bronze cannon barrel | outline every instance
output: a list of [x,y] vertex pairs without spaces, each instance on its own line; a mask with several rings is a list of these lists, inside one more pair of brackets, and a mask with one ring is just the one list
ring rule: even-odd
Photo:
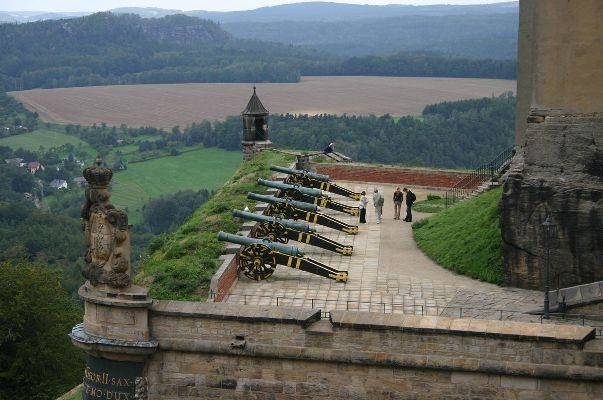
[[320,189],[310,188],[304,186],[288,184],[276,181],[272,181],[259,178],[257,182],[261,185],[274,188],[281,190],[295,189],[304,194],[308,196],[317,197],[326,197]]
[[305,174],[309,177],[316,180],[324,182],[330,181],[330,176],[316,173],[304,170],[298,170],[280,166],[270,166],[270,170],[285,173],[290,175],[295,174]]
[[218,241],[224,241],[242,245],[250,245],[255,243],[264,245],[274,251],[277,251],[281,253],[296,257],[303,257],[304,253],[296,246],[286,245],[279,243],[275,243],[265,239],[251,238],[243,236],[231,234],[221,231],[217,235]]
[[318,207],[315,205],[303,202],[293,200],[285,199],[278,198],[273,196],[261,195],[251,192],[249,192],[247,196],[249,199],[273,204],[276,203],[282,203],[289,204],[293,207],[301,210],[314,213],[318,212]]
[[268,216],[239,210],[233,210],[233,216],[260,222],[276,222],[287,228],[302,232],[314,232],[315,230],[311,228],[308,224],[300,222],[283,219],[272,216]]

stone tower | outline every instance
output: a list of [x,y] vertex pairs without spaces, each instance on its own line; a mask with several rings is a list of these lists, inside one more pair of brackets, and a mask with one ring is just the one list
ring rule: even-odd
[[520,147],[505,185],[501,206],[501,216],[506,284],[537,289],[545,287],[545,236],[542,223],[549,216],[556,227],[551,243],[550,285],[553,289],[558,285],[562,287],[603,280],[603,155],[603,31],[600,24],[603,19],[603,2],[599,0],[570,1],[566,0],[521,0],[520,5],[518,92],[516,142]]
[[268,121],[269,111],[263,105],[256,93],[256,87],[254,86],[252,95],[246,107],[242,112],[243,124],[243,135],[242,148],[245,161],[250,160],[257,153],[266,149],[273,148],[272,142],[268,139]]

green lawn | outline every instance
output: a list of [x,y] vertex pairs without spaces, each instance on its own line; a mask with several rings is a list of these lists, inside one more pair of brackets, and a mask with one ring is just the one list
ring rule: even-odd
[[428,195],[428,199],[414,203],[413,207],[413,211],[423,212],[430,213],[437,213],[445,209],[445,198],[438,195]]
[[0,145],[8,146],[14,149],[21,148],[32,151],[37,151],[41,146],[47,149],[54,147],[58,147],[70,143],[76,147],[79,145],[86,147],[90,147],[87,143],[73,136],[62,133],[59,129],[47,128],[42,128],[28,133],[6,137],[0,139]]
[[498,205],[502,194],[502,188],[498,188],[456,204],[450,208],[444,210],[433,216],[415,223],[413,227],[415,239],[420,249],[428,256],[439,264],[458,273],[489,282],[494,283],[501,283],[503,279],[503,261],[501,251],[501,236]]
[[127,209],[131,224],[139,223],[141,219],[142,206],[150,199],[182,190],[216,189],[222,186],[233,174],[242,162],[242,153],[238,151],[227,151],[215,148],[208,148],[184,153],[178,156],[168,156],[143,162],[129,164],[127,170],[115,174],[113,179],[112,202],[118,208]]

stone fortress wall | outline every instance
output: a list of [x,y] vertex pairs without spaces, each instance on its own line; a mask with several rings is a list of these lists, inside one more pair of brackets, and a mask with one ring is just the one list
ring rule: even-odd
[[516,143],[520,146],[504,188],[501,211],[506,280],[509,285],[544,290],[546,280],[542,223],[550,217],[557,230],[549,246],[553,248],[549,284],[565,287],[603,280],[603,128],[603,31],[600,26],[603,16],[603,2],[596,0],[569,1],[565,0],[521,0],[520,5],[520,20],[518,66],[518,91]]
[[603,3],[598,0],[581,0],[577,1],[559,0],[521,0],[518,48],[518,63],[516,133],[516,144],[523,145],[526,138],[527,118],[531,107],[540,107],[560,109],[575,113],[590,113],[603,111],[603,75],[600,70],[603,60],[603,44],[601,36],[601,20],[603,16]]
[[329,319],[321,319],[321,310],[296,308],[228,305],[221,303],[206,303],[155,301],[150,310],[151,335],[159,342],[159,350],[146,362],[149,399],[167,400],[209,398],[232,399],[411,399],[494,399],[603,399],[603,341],[595,339],[593,328],[437,317],[425,317],[344,311],[332,312]]

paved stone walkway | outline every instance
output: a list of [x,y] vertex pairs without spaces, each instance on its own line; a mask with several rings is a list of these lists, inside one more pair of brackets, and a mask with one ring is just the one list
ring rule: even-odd
[[[360,234],[350,235],[328,228],[316,225],[318,232],[336,241],[354,246],[354,254],[350,257],[292,241],[288,242],[303,249],[308,256],[337,269],[349,271],[349,279],[346,284],[280,265],[273,276],[264,281],[257,282],[241,277],[226,301],[244,304],[273,305],[287,305],[320,308],[324,311],[335,310],[354,310],[422,315],[441,315],[491,319],[506,319],[539,321],[539,317],[523,314],[528,311],[538,309],[542,302],[542,292],[502,287],[471,279],[442,268],[424,255],[417,247],[412,235],[411,224],[400,220],[394,220],[393,197],[395,186],[383,184],[367,184],[355,182],[337,182],[354,191],[366,190],[370,203],[367,214],[367,224],[360,224]],[[383,221],[380,225],[375,222],[372,193],[376,186],[385,197]],[[357,218],[341,213],[325,209],[321,210],[349,224],[357,224]],[[438,194],[438,191],[425,188],[411,188],[419,200],[424,200],[429,193]],[[333,195],[336,201],[355,204],[353,200]],[[415,221],[428,215],[416,212],[413,216]]]

